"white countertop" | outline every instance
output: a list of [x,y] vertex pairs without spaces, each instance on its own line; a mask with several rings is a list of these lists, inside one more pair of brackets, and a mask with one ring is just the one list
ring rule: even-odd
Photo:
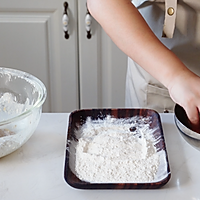
[[124,199],[128,200],[137,199],[143,200],[144,199],[153,200],[157,199],[168,200],[178,199],[185,200],[200,200],[200,175],[199,171],[200,167],[200,152],[185,141],[178,131],[174,123],[174,118],[173,114],[161,114],[161,119],[166,143],[172,176],[169,182],[162,188],[154,190],[81,190],[70,187],[64,180],[64,169],[66,138],[66,130],[68,122],[68,118],[69,114],[59,113],[43,113],[38,128],[30,139],[20,149],[9,155],[0,159],[0,200],[61,200],[72,199],[89,200],[98,199],[111,200]]

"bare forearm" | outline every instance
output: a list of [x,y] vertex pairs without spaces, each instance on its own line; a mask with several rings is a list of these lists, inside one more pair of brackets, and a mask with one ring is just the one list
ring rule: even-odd
[[100,23],[103,28],[120,49],[124,52],[141,66],[158,80],[162,83],[169,88],[170,86],[171,80],[181,73],[191,73],[174,54],[169,50],[158,40],[136,8],[132,4],[129,0],[88,0],[88,7],[91,13],[96,20]]
[[200,105],[200,91],[199,87],[200,83],[200,78],[185,67],[185,65],[169,50],[159,41],[144,20],[138,11],[129,0],[88,0],[88,7],[91,13],[119,48],[159,81],[168,88],[171,97],[175,102],[184,107],[189,118],[194,125],[200,125],[199,117]]

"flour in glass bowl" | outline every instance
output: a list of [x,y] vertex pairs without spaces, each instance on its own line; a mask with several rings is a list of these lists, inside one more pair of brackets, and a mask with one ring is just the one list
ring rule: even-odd
[[75,173],[80,180],[92,183],[142,183],[154,181],[159,168],[160,162],[159,154],[158,154],[154,145],[156,141],[153,135],[153,130],[149,128],[149,123],[145,123],[151,119],[145,118],[135,117],[127,119],[121,119],[113,118],[108,116],[104,119],[92,120],[89,116],[86,122],[76,133],[78,141],[76,144]]
[[[38,115],[34,117],[34,113],[25,118],[20,120],[15,120],[14,122],[10,123],[3,123],[0,127],[0,157],[1,157],[8,154],[12,152],[16,149],[18,148],[30,137],[31,133],[32,126],[29,125],[32,123],[37,124],[38,118],[37,120]],[[4,122],[14,117],[16,117],[24,112],[28,109],[30,108],[30,101],[27,97],[26,102],[22,103],[17,102],[16,96],[9,92],[7,92],[2,94],[0,98],[0,122]]]
[[27,98],[26,102],[24,104],[20,103],[17,102],[16,98],[17,97],[12,94],[7,92],[0,97],[0,122],[10,119],[19,115],[24,112],[27,108],[29,104],[29,99]]

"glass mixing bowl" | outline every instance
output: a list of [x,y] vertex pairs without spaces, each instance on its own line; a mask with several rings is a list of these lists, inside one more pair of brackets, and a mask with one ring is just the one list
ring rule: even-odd
[[42,82],[37,78],[32,75],[25,72],[14,69],[0,67],[0,157],[5,156],[13,152],[19,148],[29,139],[36,129],[40,119],[42,110],[42,106],[46,98],[47,93],[46,88]]

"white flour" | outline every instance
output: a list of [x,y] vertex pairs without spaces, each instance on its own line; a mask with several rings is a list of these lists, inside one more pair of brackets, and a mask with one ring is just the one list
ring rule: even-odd
[[4,93],[0,98],[0,121],[5,121],[3,120],[11,119],[11,118],[16,116],[24,112],[27,107],[29,104],[29,99],[27,98],[26,102],[23,104],[19,103],[16,101],[16,97],[10,93],[6,92],[8,93]]
[[[16,120],[11,123],[4,123],[6,124],[0,126],[0,157],[1,157],[10,153],[17,149],[30,137],[32,133],[32,128],[34,131],[34,125],[36,126],[39,119],[37,115],[33,114],[38,111],[36,110],[32,112],[32,114],[20,120]],[[30,104],[29,106],[30,101],[27,97],[25,103],[21,103],[17,102],[16,96],[13,94],[7,92],[3,94],[0,98],[0,120],[1,122],[12,118],[17,116],[21,114],[25,111],[30,108]]]
[[154,146],[155,143],[155,139],[152,134],[153,130],[149,128],[148,121],[151,119],[135,117],[128,119],[117,119],[109,116],[103,120],[97,120],[95,121],[88,118],[85,124],[77,131],[78,141],[76,145],[76,149],[75,170],[76,174],[81,180],[93,183],[134,183],[149,182],[153,181],[158,170],[159,162],[159,156]]

